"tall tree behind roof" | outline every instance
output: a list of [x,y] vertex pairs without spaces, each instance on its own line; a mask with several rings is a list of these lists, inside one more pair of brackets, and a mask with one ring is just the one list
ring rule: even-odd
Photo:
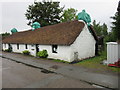
[[77,14],[76,16],[77,10],[73,8],[69,8],[65,10],[64,10],[62,15],[61,22],[65,22],[75,20],[77,19]]
[[2,36],[2,40],[3,39],[11,34],[7,32],[3,33],[1,33],[0,36]]
[[120,42],[120,2],[119,0],[117,11],[113,17],[111,17],[114,21],[112,23],[112,30],[114,38],[117,42],[118,39]]
[[112,31],[114,35],[114,39],[116,40],[120,40],[120,14],[119,16],[118,12],[116,12],[115,16],[111,17],[114,21],[112,23]]
[[95,30],[97,34],[97,36],[104,36],[104,38],[107,34],[108,35],[107,29],[108,29],[106,24],[104,22],[103,25],[100,25],[100,21],[99,23],[96,23],[95,19],[93,22],[93,27]]
[[26,17],[29,22],[29,23],[27,24],[31,26],[33,22],[39,22],[43,28],[44,25],[45,26],[59,23],[60,22],[60,18],[61,18],[60,14],[63,10],[63,7],[60,7],[59,4],[60,2],[45,1],[45,0],[41,2],[34,2],[34,4],[28,6],[28,8],[25,14]]

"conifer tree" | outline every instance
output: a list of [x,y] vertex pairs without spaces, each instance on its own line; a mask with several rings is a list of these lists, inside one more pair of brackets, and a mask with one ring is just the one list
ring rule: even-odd
[[112,23],[113,24],[112,28],[113,36],[115,37],[113,37],[116,41],[119,40],[120,40],[120,0],[119,2],[119,6],[118,4],[117,12],[116,12],[114,17],[110,17],[114,20]]

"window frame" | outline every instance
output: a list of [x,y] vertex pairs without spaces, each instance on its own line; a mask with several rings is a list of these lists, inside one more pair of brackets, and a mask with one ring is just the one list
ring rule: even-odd
[[[59,53],[57,52],[58,46],[59,45],[52,45],[52,53]],[[54,47],[56,50],[57,51],[54,51]]]

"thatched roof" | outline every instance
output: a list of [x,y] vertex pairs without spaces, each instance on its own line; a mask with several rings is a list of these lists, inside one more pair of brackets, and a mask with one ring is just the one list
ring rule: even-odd
[[76,39],[84,27],[84,23],[76,20],[74,21],[66,22],[53,25],[42,27],[35,30],[34,31],[30,30],[21,32],[17,32],[7,37],[3,40],[3,43],[13,43],[17,44],[15,43],[28,44],[36,44],[51,45],[71,45]]

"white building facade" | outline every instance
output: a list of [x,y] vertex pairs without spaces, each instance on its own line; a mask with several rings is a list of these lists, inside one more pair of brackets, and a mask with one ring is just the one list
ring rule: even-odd
[[95,48],[96,42],[96,41],[94,37],[90,32],[86,24],[84,23],[85,25],[83,29],[76,39],[75,40],[71,45],[49,45],[33,44],[8,44],[3,43],[3,50],[8,49],[10,45],[12,48],[12,52],[21,53],[23,52],[21,51],[28,50],[29,50],[31,55],[36,56],[36,55],[38,51],[47,50],[48,54],[48,58],[58,59],[70,62],[72,62],[76,60],[80,60],[95,56],[95,52],[96,46]]

